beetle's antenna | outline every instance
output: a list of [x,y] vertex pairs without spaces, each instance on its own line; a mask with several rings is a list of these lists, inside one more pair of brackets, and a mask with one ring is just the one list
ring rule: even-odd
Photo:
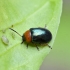
[[8,28],[11,30],[18,34],[18,35],[22,37],[18,32],[11,28]]

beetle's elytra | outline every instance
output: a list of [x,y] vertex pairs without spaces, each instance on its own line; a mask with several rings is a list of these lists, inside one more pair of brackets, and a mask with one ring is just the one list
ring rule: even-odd
[[39,49],[37,45],[38,44],[43,44],[47,43],[48,46],[52,49],[48,44],[51,40],[52,39],[52,35],[50,31],[48,29],[42,28],[31,28],[25,32],[22,36],[17,32],[11,28],[10,29],[12,30],[22,37],[22,43],[25,42],[27,43],[27,48],[28,46],[28,44],[31,43],[36,44],[36,46],[39,51]]

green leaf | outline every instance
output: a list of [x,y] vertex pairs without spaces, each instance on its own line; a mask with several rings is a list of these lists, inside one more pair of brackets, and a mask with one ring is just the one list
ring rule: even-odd
[[[44,59],[51,50],[48,46],[43,46],[45,45],[39,46],[40,51],[38,51],[34,45],[29,45],[28,50],[25,43],[21,44],[20,44],[22,40],[22,38],[17,35],[17,34],[10,30],[9,29],[13,24],[13,29],[14,29],[22,35],[23,35],[24,32],[29,29],[35,27],[44,27],[46,23],[47,27],[46,28],[50,30],[53,36],[53,37],[50,43],[48,44],[52,47],[56,36],[60,21],[60,18],[62,10],[62,0],[0,0],[0,70],[39,70],[40,67]],[[3,37],[3,40],[2,38],[3,34],[6,38],[5,42]],[[6,41],[10,41],[8,42],[9,44],[6,43]]]

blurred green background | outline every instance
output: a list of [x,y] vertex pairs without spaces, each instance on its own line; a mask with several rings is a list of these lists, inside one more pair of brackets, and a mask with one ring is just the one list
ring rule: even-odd
[[70,0],[63,0],[63,9],[61,19],[60,24],[57,35],[55,41],[55,42],[53,46],[53,48],[50,53],[46,58],[43,63],[40,69],[41,70],[70,70],[70,17],[69,19],[70,15]]

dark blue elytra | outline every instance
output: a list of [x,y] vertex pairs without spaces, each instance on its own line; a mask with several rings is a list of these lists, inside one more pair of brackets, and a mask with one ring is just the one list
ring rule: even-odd
[[41,44],[48,43],[50,42],[52,38],[52,34],[51,33],[48,29],[42,28],[31,28],[30,31],[31,33],[32,43],[36,43],[37,45],[37,43]]

